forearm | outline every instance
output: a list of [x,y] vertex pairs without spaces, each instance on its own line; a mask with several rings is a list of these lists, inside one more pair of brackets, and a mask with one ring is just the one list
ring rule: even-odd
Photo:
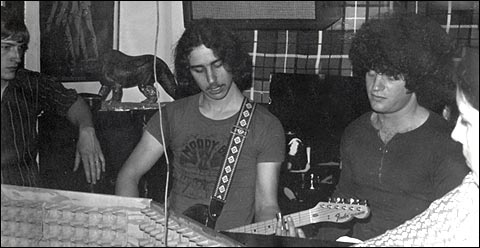
[[86,129],[92,129],[92,131],[94,126],[93,124],[91,111],[90,111],[89,107],[80,96],[76,100],[69,109],[67,113],[67,119],[73,124],[77,127],[78,127],[80,131]]
[[276,214],[280,212],[280,208],[279,208],[278,204],[271,204],[273,205],[263,206],[258,209],[257,210],[255,214],[255,221],[253,222],[259,222],[269,220],[276,218]]
[[280,170],[281,163],[273,162],[266,162],[264,163],[259,163],[257,166],[257,177],[256,181],[255,202],[255,222],[270,220],[276,217],[276,214],[280,212],[277,196],[278,192],[278,182]]
[[138,183],[139,179],[129,176],[123,168],[119,173],[117,177],[115,188],[115,194],[121,196],[137,197],[139,196],[138,187]]
[[163,146],[152,136],[146,131],[145,131],[140,141],[130,155],[120,170],[117,177],[115,192],[116,195],[135,197],[139,197],[138,184],[142,176],[150,170],[155,163],[163,154]]
[[82,98],[77,96],[76,100],[70,107],[67,112],[67,119],[73,124],[78,127],[78,140],[76,148],[74,171],[76,171],[82,162],[84,169],[87,182],[95,184],[98,179],[100,181],[101,173],[105,172],[106,162],[98,140],[96,136],[92,119],[92,115],[88,106],[83,100]]

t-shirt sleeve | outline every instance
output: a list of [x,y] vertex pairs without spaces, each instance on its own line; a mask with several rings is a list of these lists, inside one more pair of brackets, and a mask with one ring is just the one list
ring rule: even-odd
[[285,157],[285,148],[286,150],[285,141],[285,135],[283,127],[279,120],[273,117],[270,121],[263,126],[262,131],[263,131],[259,138],[261,146],[261,150],[257,159],[257,162],[283,162]]
[[[150,118],[144,130],[148,132],[154,137],[162,144],[163,144],[162,139],[162,134],[160,128],[160,112],[158,111]],[[168,146],[169,142],[169,130],[166,116],[167,112],[166,107],[162,107],[162,126],[163,132],[165,136],[165,142]]]

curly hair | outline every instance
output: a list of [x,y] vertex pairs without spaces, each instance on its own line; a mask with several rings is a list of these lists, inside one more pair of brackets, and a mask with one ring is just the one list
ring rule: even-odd
[[180,87],[192,94],[200,92],[200,89],[194,80],[189,69],[189,54],[197,47],[203,45],[208,48],[213,50],[214,55],[223,61],[226,70],[232,73],[234,82],[241,91],[247,89],[251,83],[251,72],[252,68],[251,59],[245,49],[243,49],[241,40],[236,34],[224,27],[218,24],[215,20],[204,18],[194,22],[191,26],[187,27],[177,44],[175,50],[175,73],[179,87]]
[[454,41],[438,23],[424,16],[413,14],[399,13],[401,14],[388,14],[383,18],[370,20],[364,23],[355,35],[349,55],[355,75],[364,77],[366,72],[371,70],[398,78],[402,76],[406,83],[405,88],[411,92],[415,92],[421,105],[433,110],[448,102],[454,101],[455,87],[448,72],[455,49]]

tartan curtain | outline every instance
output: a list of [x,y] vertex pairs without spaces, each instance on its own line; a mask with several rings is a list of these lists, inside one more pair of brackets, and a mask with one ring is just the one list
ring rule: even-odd
[[478,28],[479,6],[478,1],[464,1],[460,2],[452,1],[449,8],[448,2],[436,1],[344,1],[342,18],[326,29],[322,30],[247,30],[237,31],[244,41],[252,58],[253,66],[253,74],[252,81],[254,91],[248,90],[243,93],[247,96],[253,96],[254,101],[261,103],[269,103],[270,74],[279,72],[284,73],[317,74],[351,76],[352,70],[348,55],[354,33],[365,21],[371,18],[379,18],[382,14],[393,11],[399,11],[414,12],[431,17],[443,26],[456,40],[459,45],[468,45],[478,47]]

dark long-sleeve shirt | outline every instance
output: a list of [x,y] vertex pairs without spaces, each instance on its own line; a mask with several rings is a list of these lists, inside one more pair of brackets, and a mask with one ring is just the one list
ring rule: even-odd
[[11,81],[5,90],[1,105],[2,126],[1,127],[1,183],[25,186],[40,186],[38,175],[39,170],[36,158],[38,150],[37,143],[37,117],[43,111],[51,111],[65,117],[70,107],[77,100],[77,94],[75,90],[71,89],[66,89],[61,83],[54,80],[52,78],[43,76],[39,73],[22,69],[18,69],[16,79]]
[[454,141],[450,138],[451,131],[445,121],[438,115],[432,112],[425,123],[412,131],[397,134],[385,145],[378,135],[378,131],[371,124],[370,120],[371,112],[363,115],[347,127],[342,138],[341,149],[342,169],[339,183],[333,197],[351,197],[362,200],[367,200],[371,211],[370,217],[363,220],[354,220],[353,237],[363,240],[374,237],[401,224],[424,211],[435,200],[441,197],[460,184],[469,170],[462,155],[461,144]]

